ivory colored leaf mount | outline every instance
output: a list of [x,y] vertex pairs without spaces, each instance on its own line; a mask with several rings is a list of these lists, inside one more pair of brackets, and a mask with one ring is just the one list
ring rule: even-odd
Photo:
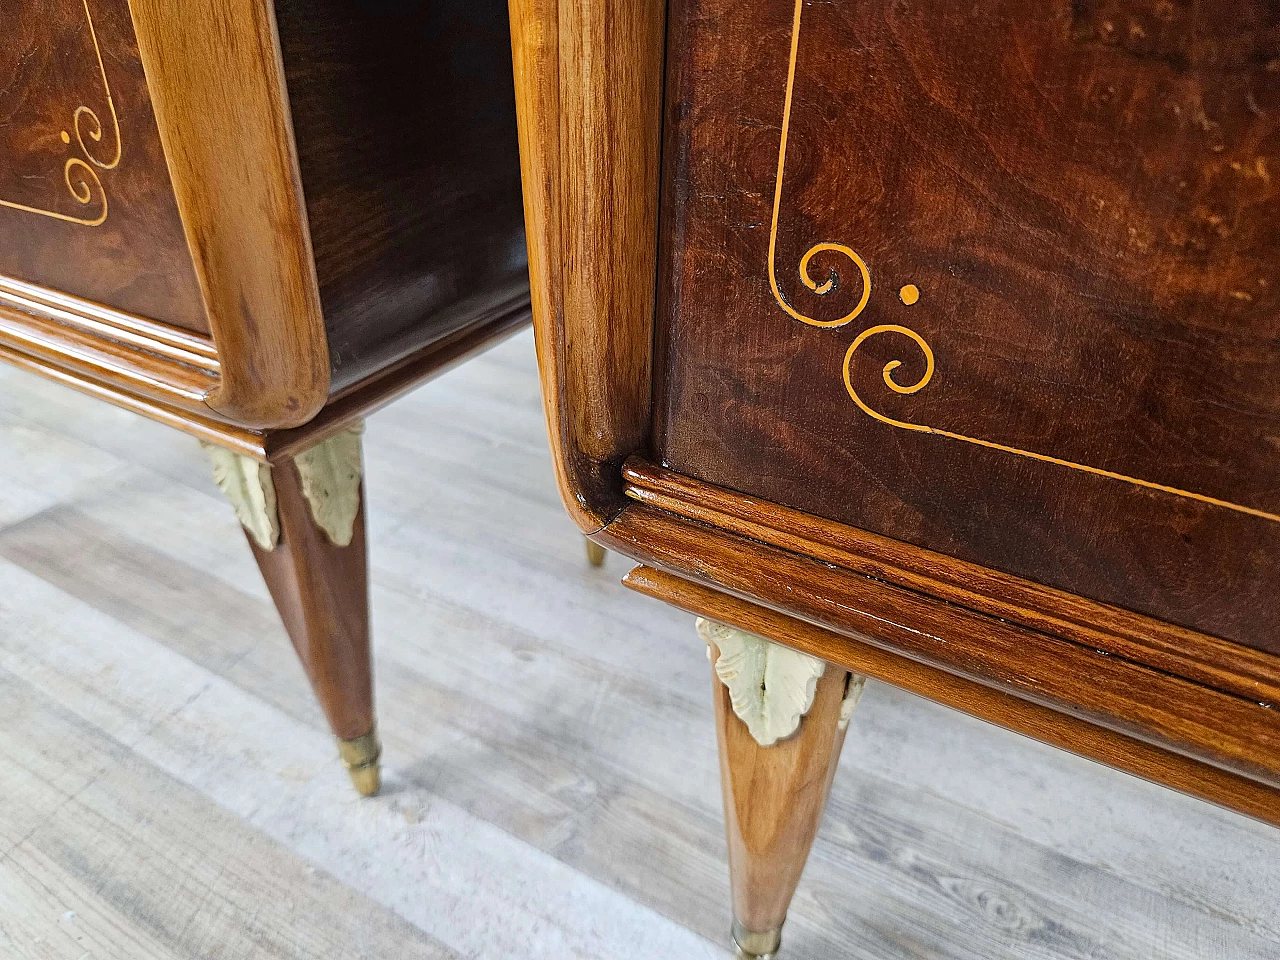
[[[354,524],[359,511],[362,470],[360,442],[363,424],[358,424],[320,442],[293,458],[300,476],[303,495],[308,503],[313,519],[335,546],[349,546],[354,536]],[[212,463],[214,480],[230,502],[240,523],[263,550],[272,551],[280,539],[276,495],[269,465],[211,444],[203,443]]]
[[818,680],[826,669],[825,661],[748,632],[704,618],[697,618],[697,629],[701,638],[718,652],[714,665],[717,676],[728,689],[733,710],[759,745],[767,747],[794,734],[812,706]]

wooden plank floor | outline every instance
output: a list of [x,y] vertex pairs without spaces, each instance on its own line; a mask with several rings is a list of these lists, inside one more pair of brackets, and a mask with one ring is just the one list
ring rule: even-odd
[[[193,440],[5,367],[0,373],[0,958],[7,960],[159,960],[163,958],[725,958],[728,896],[707,663],[689,617],[621,589],[622,557],[592,570],[553,489],[530,336],[521,335],[371,418],[366,443],[378,702],[386,748],[387,790],[372,802],[354,798],[244,541]],[[783,952],[789,958],[1243,960],[1280,957],[1280,832],[1055,751],[878,684],[861,702],[814,855],[793,908]]]

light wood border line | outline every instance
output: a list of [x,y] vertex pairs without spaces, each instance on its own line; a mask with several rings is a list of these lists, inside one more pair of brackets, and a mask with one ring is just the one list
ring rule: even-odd
[[[912,394],[924,388],[931,380],[935,367],[934,353],[923,337],[909,328],[895,324],[880,324],[864,330],[848,348],[843,361],[843,379],[847,392],[861,410],[873,419],[900,429],[938,436],[1062,467],[1223,508],[1280,524],[1280,515],[1204,494],[936,427],[894,419],[875,410],[859,396],[852,382],[852,363],[857,350],[869,338],[880,333],[891,333],[907,337],[921,350],[926,363],[925,373],[914,383],[902,386],[892,375],[903,363],[893,359],[882,368],[882,379],[889,389],[900,394]],[[851,312],[836,320],[822,321],[803,315],[789,303],[778,284],[776,272],[776,247],[798,50],[804,0],[795,1],[768,253],[768,270],[772,292],[779,306],[790,316],[808,325],[819,327],[838,327],[853,321],[868,305],[872,288],[870,271],[864,260],[848,245],[826,241],[811,246],[800,261],[798,271],[801,280],[815,295],[824,296],[838,287],[839,274],[833,267],[826,281],[820,284],[811,277],[809,267],[814,255],[826,251],[838,252],[849,258],[861,273],[862,293],[859,301]]]
[[[0,206],[94,228],[105,222],[108,214],[108,204],[106,192],[93,166],[106,170],[114,169],[119,164],[122,153],[122,136],[95,28],[87,0],[82,0],[84,10],[112,120],[116,144],[115,157],[107,162],[96,157],[85,142],[80,125],[82,117],[87,116],[96,127],[87,133],[91,141],[100,142],[105,131],[96,112],[87,106],[79,105],[74,112],[72,129],[87,162],[79,157],[70,157],[64,165],[64,181],[73,198],[82,205],[92,203],[95,192],[101,193],[102,211],[94,218],[77,217],[55,211],[0,199]],[[64,143],[70,144],[70,134],[63,130],[62,137]]]

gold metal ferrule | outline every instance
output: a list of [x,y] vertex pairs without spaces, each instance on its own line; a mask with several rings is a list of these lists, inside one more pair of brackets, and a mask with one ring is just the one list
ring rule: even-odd
[[376,728],[369,733],[351,740],[338,740],[339,753],[355,787],[362,796],[372,796],[378,793],[381,783],[379,760],[381,753],[381,747]]
[[781,928],[762,932],[750,932],[735,919],[732,926],[732,935],[737,951],[738,960],[774,960],[781,944]]

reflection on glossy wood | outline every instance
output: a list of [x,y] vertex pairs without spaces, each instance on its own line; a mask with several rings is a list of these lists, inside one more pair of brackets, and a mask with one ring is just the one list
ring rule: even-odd
[[[607,3],[563,4],[553,0],[509,0],[533,308],[552,445],[566,505],[584,532],[596,529],[621,506],[616,467],[647,437],[650,403],[658,174],[665,4],[657,0],[611,0]],[[608,337],[598,336],[601,324],[614,332]]]

